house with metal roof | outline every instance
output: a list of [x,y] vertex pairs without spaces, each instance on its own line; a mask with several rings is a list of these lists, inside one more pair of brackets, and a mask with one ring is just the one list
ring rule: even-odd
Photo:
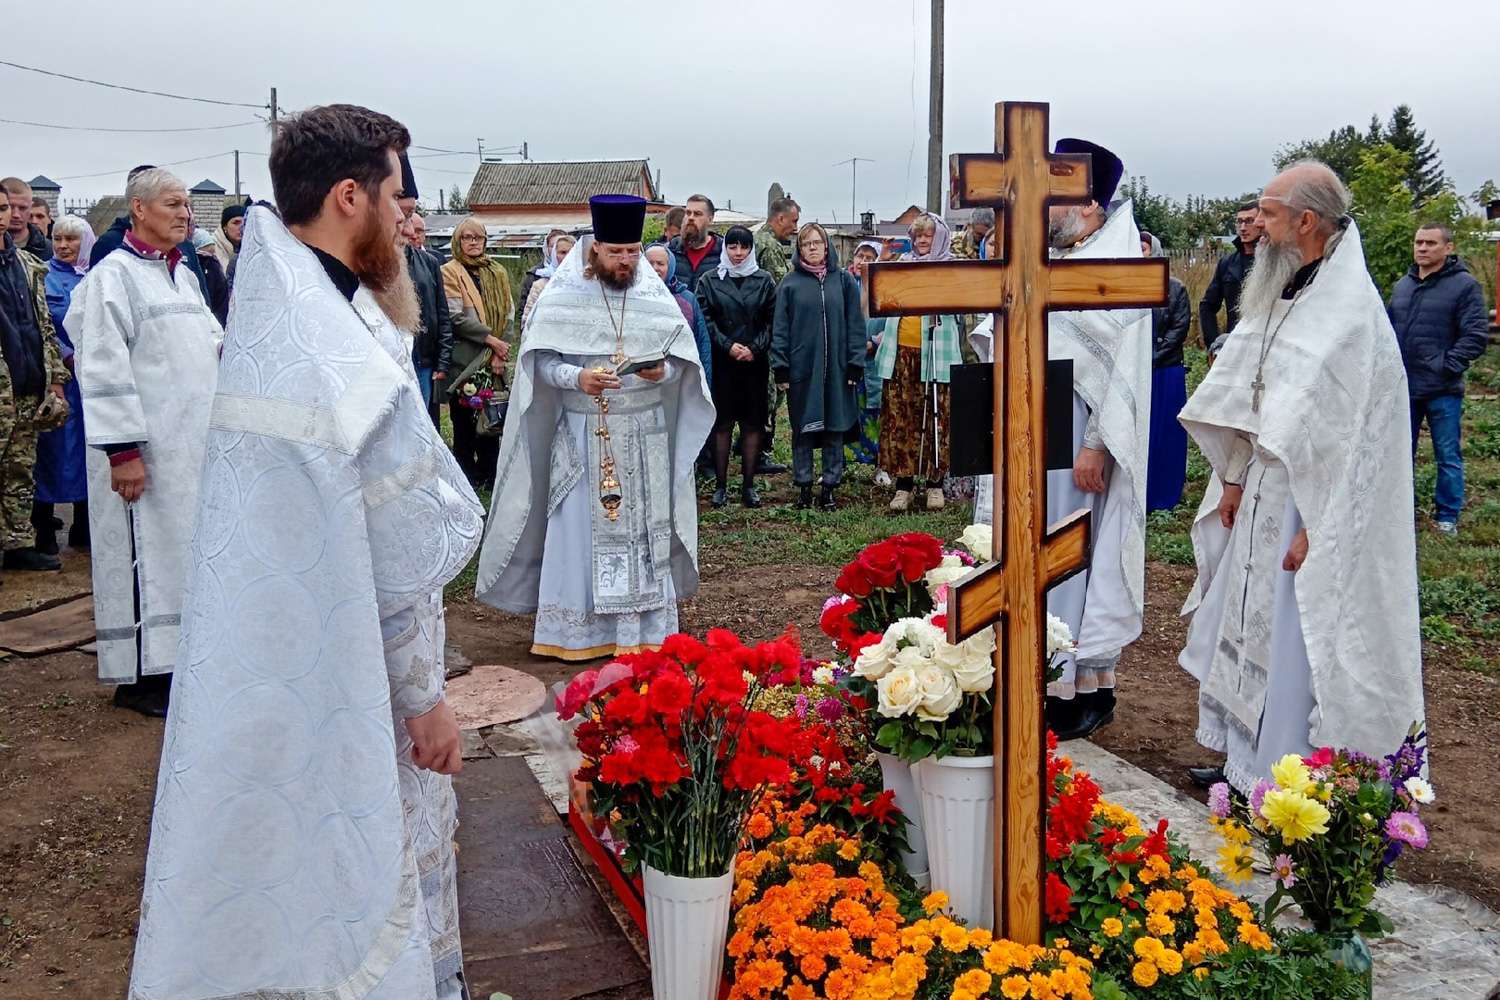
[[481,163],[468,193],[468,209],[489,225],[573,228],[590,224],[589,198],[598,194],[633,194],[646,199],[653,209],[664,211],[669,205],[663,201],[646,159],[535,162],[527,161]]

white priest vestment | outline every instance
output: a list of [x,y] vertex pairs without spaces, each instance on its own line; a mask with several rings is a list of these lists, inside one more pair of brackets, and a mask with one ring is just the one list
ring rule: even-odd
[[[1199,743],[1227,754],[1225,776],[1246,795],[1281,756],[1331,744],[1379,756],[1392,752],[1423,713],[1407,386],[1399,350],[1380,297],[1368,276],[1358,231],[1351,225],[1294,302],[1283,299],[1267,315],[1245,316],[1179,417],[1215,470],[1192,531],[1199,577],[1183,610],[1193,616],[1180,664],[1200,682]],[[1233,529],[1225,530],[1217,512],[1225,479],[1245,486]],[[1284,571],[1282,561],[1297,532],[1308,531],[1309,553],[1298,572]],[[1266,385],[1257,411],[1252,385],[1260,371]]]
[[136,1000],[273,997],[279,1000],[438,1000],[457,995],[461,961],[452,839],[457,820],[451,778],[414,767],[404,722],[435,707],[444,687],[441,588],[463,568],[479,545],[482,509],[426,414],[409,360],[410,347],[363,288],[347,302],[315,257],[265,208],[249,211],[217,396],[214,400],[179,660],[161,763],[130,998]]
[[[1048,695],[1065,699],[1115,685],[1115,667],[1122,649],[1141,634],[1144,607],[1145,487],[1149,437],[1152,348],[1150,311],[1137,309],[1054,312],[1049,314],[1049,358],[1073,360],[1072,454],[1087,446],[1108,451],[1107,488],[1103,494],[1085,493],[1075,485],[1071,468],[1047,472],[1047,520],[1050,525],[1083,508],[1091,512],[1091,549],[1088,569],[1060,584],[1048,593],[1048,611],[1067,623],[1075,639],[1076,653],[1058,655],[1063,677],[1049,684]],[[1139,258],[1139,235],[1128,200],[1112,213],[1103,227],[1076,247],[1054,255],[1065,259]],[[976,485],[975,522],[991,523],[993,477],[981,477]],[[969,336],[981,360],[993,359],[993,319],[986,319]]]
[[585,369],[606,363],[616,349],[616,324],[623,318],[624,354],[630,359],[658,352],[683,323],[680,307],[643,258],[634,284],[624,296],[583,275],[583,247],[569,254],[537,301],[521,347],[476,586],[478,598],[505,611],[536,614],[534,654],[582,661],[656,646],[677,630],[677,602],[697,590],[697,502],[692,466],[715,416],[691,330],[678,333],[668,353],[666,378],[656,383],[626,374],[619,389],[608,392],[607,426],[622,498],[617,521],[606,518],[600,499],[602,444],[597,399],[578,390],[578,377]]
[[[132,683],[139,675],[171,673],[177,655],[185,575],[200,482],[209,415],[216,384],[222,328],[205,303],[193,272],[180,263],[172,275],[165,260],[146,260],[121,247],[94,267],[75,290],[65,322],[74,333],[75,369],[83,403],[86,432],[91,553],[99,679],[108,683]],[[111,490],[111,466],[103,445],[138,443],[148,478],[143,495],[130,506]]]

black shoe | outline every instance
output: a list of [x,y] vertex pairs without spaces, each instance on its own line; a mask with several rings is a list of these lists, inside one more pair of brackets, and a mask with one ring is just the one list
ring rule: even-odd
[[1081,696],[1070,699],[1047,696],[1045,700],[1045,721],[1047,726],[1059,740],[1064,739],[1063,733],[1076,730],[1083,713],[1083,707],[1081,703]]
[[90,533],[86,524],[80,528],[76,523],[69,531],[67,538],[69,548],[79,551],[88,551],[91,547],[91,540]]
[[795,505],[797,509],[809,509],[812,505],[812,486],[798,486],[798,498]]
[[755,475],[772,475],[783,474],[788,471],[788,467],[763,456],[759,460]]
[[146,716],[156,718],[165,718],[167,714],[170,688],[148,688],[143,690],[143,684],[136,683],[117,686],[113,698],[113,704],[117,707],[134,711]]
[[35,548],[24,548],[5,551],[1,565],[8,570],[35,571],[57,571],[61,569],[60,559],[55,555],[42,553]]
[[35,541],[35,549],[43,555],[56,556],[60,553],[55,529],[50,527],[39,527],[36,532]]
[[727,489],[725,484],[721,482],[717,484],[711,499],[711,505],[716,509],[725,507],[727,503]]
[[1226,783],[1227,779],[1222,766],[1188,767],[1187,773],[1190,780],[1195,786],[1206,789],[1218,783]]
[[741,493],[742,505],[747,508],[758,508],[762,506],[762,502],[757,490],[752,483],[743,487]]
[[1113,722],[1116,703],[1114,690],[1102,688],[1085,696],[1083,712],[1079,725],[1080,731],[1077,736],[1070,736],[1066,738],[1085,738],[1092,735],[1100,728]]
[[820,509],[827,511],[835,510],[836,506],[833,487],[825,486],[820,491],[818,501],[818,505]]

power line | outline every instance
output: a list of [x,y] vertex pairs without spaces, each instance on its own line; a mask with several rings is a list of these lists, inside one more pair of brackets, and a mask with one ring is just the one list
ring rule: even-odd
[[180,133],[218,131],[263,124],[263,120],[255,120],[222,125],[193,127],[147,128],[87,127],[0,118],[0,124],[18,125],[59,130],[83,132],[124,133]]
[[0,59],[0,65],[62,79],[113,89],[178,100],[226,106],[251,108],[259,110],[269,105],[229,101],[182,95],[104,82],[24,65]]
[[[118,169],[80,175],[69,175],[56,177],[55,180],[65,180],[86,179],[107,176],[123,176],[136,166],[132,165]],[[232,155],[234,150],[227,150],[222,152],[185,159],[154,164],[157,167],[175,166]]]

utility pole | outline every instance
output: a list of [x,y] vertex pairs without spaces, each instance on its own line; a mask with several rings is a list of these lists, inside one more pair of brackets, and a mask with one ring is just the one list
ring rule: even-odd
[[270,90],[270,119],[273,124],[277,122],[278,118],[278,107],[277,88],[273,87]]
[[440,187],[439,190],[440,212],[446,212],[445,201],[445,190]]
[[234,191],[237,202],[241,195],[240,158],[240,152],[237,148],[234,152]]
[[857,168],[858,162],[876,162],[872,159],[856,156],[832,165],[839,166],[850,163],[852,169],[851,192],[851,223],[857,216]]
[[529,143],[523,140],[522,149],[522,155],[523,161],[529,162]]
[[944,0],[931,0],[932,25],[931,30],[929,132],[927,175],[927,209],[940,217],[943,211],[942,196],[944,171],[942,162],[944,94],[943,90],[944,68]]
[[479,160],[482,164],[484,161],[484,139],[480,138],[477,141]]

